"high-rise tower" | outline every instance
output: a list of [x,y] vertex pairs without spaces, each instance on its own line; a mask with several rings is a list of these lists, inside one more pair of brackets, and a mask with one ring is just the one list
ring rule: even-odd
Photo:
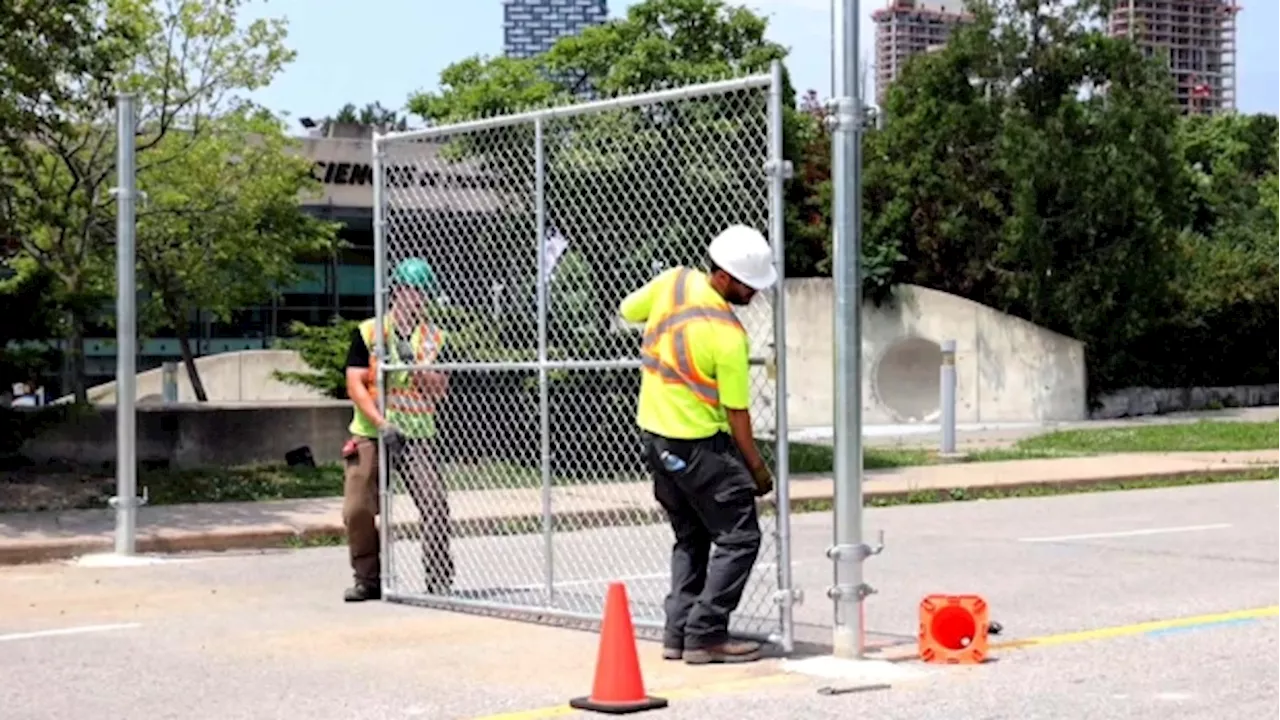
[[527,58],[549,50],[560,37],[576,34],[587,27],[606,22],[608,14],[607,0],[503,0],[504,20],[504,54],[511,57]]
[[1175,101],[1185,114],[1212,114],[1235,109],[1236,51],[1236,15],[1241,9],[1235,0],[1118,0],[1109,17],[1109,34],[1133,39],[1147,55],[1167,60],[1175,85]]
[[966,12],[963,0],[889,0],[887,6],[873,13],[872,17],[876,25],[876,104],[883,105],[890,84],[898,77],[909,58],[945,44],[956,27],[970,20],[971,16]]

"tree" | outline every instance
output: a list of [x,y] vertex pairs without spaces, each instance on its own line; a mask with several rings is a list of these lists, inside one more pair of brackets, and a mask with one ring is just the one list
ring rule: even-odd
[[273,378],[286,383],[314,389],[333,399],[347,399],[345,374],[347,353],[352,334],[360,321],[334,317],[328,326],[310,326],[296,321],[290,328],[290,337],[277,340],[277,348],[296,351],[310,369],[302,372],[273,371]]
[[[617,302],[629,288],[650,276],[655,258],[667,264],[697,262],[712,227],[743,221],[763,224],[765,203],[742,203],[743,187],[760,187],[763,169],[740,158],[762,152],[764,97],[761,92],[750,97],[738,94],[663,103],[661,107],[602,112],[544,123],[548,223],[566,238],[592,283],[572,288],[575,308],[589,308],[588,318],[553,299],[552,340],[561,353],[575,355],[625,352],[625,339],[610,331]],[[441,91],[411,97],[409,110],[437,124],[568,102],[585,92],[607,97],[767,71],[771,62],[785,56],[785,49],[765,38],[766,21],[745,9],[729,7],[719,0],[649,0],[631,6],[626,17],[562,38],[544,55],[529,59],[468,57],[441,73]],[[532,126],[524,125],[466,134],[453,139],[452,155],[497,173],[496,185],[532,199],[533,166],[511,160],[532,149]],[[534,209],[531,202],[524,209],[507,213],[512,227],[476,240],[487,245],[480,257],[517,257],[528,254],[527,228]],[[532,301],[535,286],[526,268],[493,268],[497,280]],[[558,281],[551,292],[571,292],[566,284]],[[512,323],[535,314],[515,312]],[[707,142],[722,150],[708,153]],[[532,328],[510,334],[519,338]],[[794,95],[787,85],[783,97]]]
[[[410,110],[436,124],[485,117],[568,102],[585,93],[608,97],[768,71],[773,60],[786,58],[786,49],[765,37],[766,21],[749,10],[728,5],[721,0],[648,0],[628,7],[627,16],[560,39],[547,54],[530,59],[472,57],[456,62],[440,74],[440,91],[410,97]],[[556,125],[561,132],[592,138],[591,146],[612,146],[614,136],[649,157],[649,169],[678,164],[678,160],[659,157],[708,131],[710,108],[698,119],[682,109],[684,129],[673,118],[661,135],[627,137],[625,123],[617,113],[609,136],[589,131],[586,118]],[[785,155],[797,172],[787,186],[788,200],[807,195],[802,178],[813,174],[804,166],[817,157],[820,174],[829,163],[829,149],[814,156],[815,145],[827,137],[810,115],[795,109],[790,79],[784,73],[782,90]],[[829,242],[822,218],[787,212],[787,273],[797,278],[820,273]],[[510,147],[526,139],[488,135],[476,138],[475,146]],[[621,178],[642,164],[638,157],[613,170],[613,177]],[[595,188],[596,205],[605,206],[632,205],[619,196],[615,205]],[[730,108],[732,97],[718,105],[728,123],[732,114],[741,114],[742,107]],[[639,213],[665,202],[657,196],[647,205],[635,208]],[[681,184],[677,182],[662,197],[678,197]],[[568,203],[568,190],[558,193],[557,204]],[[717,108],[710,99],[698,105]],[[589,165],[584,157],[572,164]],[[664,110],[677,108],[681,104],[667,104]],[[636,219],[619,217],[620,224]]]
[[144,328],[170,327],[177,333],[182,358],[198,402],[207,399],[195,362],[189,330],[190,318],[201,309],[226,322],[236,308],[263,303],[283,288],[303,277],[296,258],[306,255],[329,254],[334,248],[336,225],[308,217],[298,203],[299,197],[319,186],[310,175],[310,163],[286,136],[278,119],[261,109],[245,108],[211,119],[196,139],[173,132],[152,148],[153,161],[139,179],[139,188],[148,194],[148,209],[139,219],[137,234],[138,269],[150,300],[143,305]]
[[[172,162],[182,149],[199,143],[212,119],[248,105],[238,94],[265,86],[295,55],[283,46],[284,21],[258,20],[243,26],[237,23],[239,0],[97,0],[86,8],[91,26],[121,30],[101,38],[95,52],[107,59],[81,68],[70,67],[59,78],[66,96],[78,102],[49,102],[34,108],[29,138],[30,157],[6,152],[0,163],[14,182],[9,201],[0,210],[20,245],[21,261],[13,263],[24,273],[42,269],[57,277],[57,297],[67,310],[67,329],[75,399],[86,402],[83,343],[86,321],[110,299],[114,205],[109,189],[115,178],[115,141],[114,96],[118,89],[137,93],[141,139],[137,146],[137,171],[141,177],[157,162]],[[161,154],[155,151],[172,133],[181,134]],[[139,209],[139,222],[147,211],[145,205]]]
[[377,102],[367,104],[358,110],[353,103],[347,103],[340,109],[336,115],[326,117],[323,124],[325,132],[333,123],[350,123],[381,128],[384,131],[402,131],[408,128],[408,118],[394,110],[386,108]]
[[[41,132],[65,130],[66,115],[53,110],[75,106],[82,101],[72,85],[63,82],[68,75],[104,82],[127,44],[136,40],[135,28],[127,23],[96,23],[95,0],[0,0],[0,120],[0,150],[10,161],[0,164],[0,208],[10,208],[15,200],[15,175],[35,161],[30,140]],[[0,239],[18,236],[11,212],[0,211]]]
[[894,277],[966,296],[1087,342],[1091,390],[1095,393],[1127,383],[1139,370],[1134,346],[1167,310],[1177,234],[1188,219],[1187,176],[1175,144],[1176,123],[1167,70],[1127,40],[1104,35],[1105,3],[1091,0],[982,0],[970,4],[975,22],[954,32],[945,49],[913,58],[887,95],[885,129],[870,137],[866,200],[869,244],[898,245],[904,257]]
[[1142,345],[1147,367],[1160,367],[1167,384],[1204,385],[1273,382],[1278,355],[1276,335],[1280,246],[1277,235],[1277,124],[1275,116],[1261,115],[1184,116],[1178,126],[1179,147],[1191,179],[1189,192],[1192,215],[1190,223],[1178,237],[1175,271],[1171,284],[1172,306]]
[[58,323],[57,310],[51,301],[50,290],[55,280],[46,273],[35,273],[18,276],[0,260],[0,300],[4,305],[7,317],[4,323],[0,323],[0,396],[7,392],[13,382],[26,382],[38,387],[40,377],[53,366],[57,354],[36,344],[46,340],[55,332]]

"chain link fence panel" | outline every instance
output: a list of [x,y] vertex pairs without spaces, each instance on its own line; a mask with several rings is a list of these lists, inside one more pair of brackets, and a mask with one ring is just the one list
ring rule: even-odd
[[[626,325],[617,314],[621,299],[668,267],[704,267],[707,243],[728,224],[745,223],[769,235],[781,259],[781,179],[769,169],[781,167],[780,71],[773,74],[384,136],[375,139],[378,317],[387,322],[403,312],[412,326],[438,327],[445,339],[429,362],[408,357],[379,335],[380,398],[387,398],[387,378],[405,370],[416,381],[433,371],[447,374],[448,394],[434,407],[434,435],[410,439],[395,461],[383,464],[384,586],[390,600],[548,620],[598,622],[609,582],[626,582],[636,628],[661,628],[669,579],[672,532],[652,494],[635,417],[642,328]],[[789,599],[785,512],[766,507],[761,516],[764,544],[732,626],[735,633],[790,644]],[[769,457],[786,457],[784,393],[778,392],[777,294],[763,293],[738,313],[751,338],[753,422]],[[400,296],[391,279],[401,261],[421,257],[434,268],[436,285],[428,300]],[[778,507],[786,508],[786,462],[777,466]]]

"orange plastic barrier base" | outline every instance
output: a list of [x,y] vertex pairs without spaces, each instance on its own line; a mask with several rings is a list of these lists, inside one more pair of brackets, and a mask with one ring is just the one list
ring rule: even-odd
[[644,686],[636,645],[634,629],[625,588],[621,582],[610,583],[606,601],[593,688],[590,696],[571,699],[568,704],[575,709],[618,715],[668,707],[667,699],[647,696]]
[[975,595],[951,595],[933,594],[923,599],[920,606],[919,619],[919,655],[922,660],[929,663],[962,664],[977,664],[984,661],[989,650],[989,610],[985,600]]

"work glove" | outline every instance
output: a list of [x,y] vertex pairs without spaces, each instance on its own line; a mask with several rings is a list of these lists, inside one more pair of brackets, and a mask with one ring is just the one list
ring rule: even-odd
[[383,424],[379,429],[379,434],[383,442],[386,449],[386,456],[389,461],[393,463],[397,459],[405,444],[405,437],[400,429],[395,425],[389,422]]
[[774,487],[774,481],[771,471],[767,465],[762,465],[752,471],[753,478],[756,486],[755,497],[762,497],[772,491]]

